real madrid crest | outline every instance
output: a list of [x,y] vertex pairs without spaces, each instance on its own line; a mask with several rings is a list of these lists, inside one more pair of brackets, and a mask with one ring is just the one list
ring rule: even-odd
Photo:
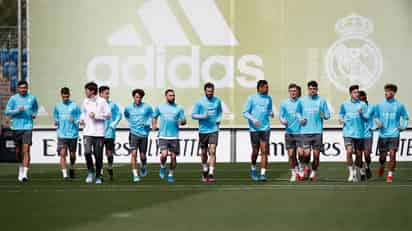
[[374,27],[372,22],[367,18],[354,14],[353,14],[337,21],[335,27],[335,31],[342,37],[334,43],[328,50],[325,64],[327,76],[338,89],[346,91],[350,85],[357,84],[363,89],[367,89],[373,86],[381,76],[383,67],[382,55],[375,42],[368,38],[369,34],[373,33]]

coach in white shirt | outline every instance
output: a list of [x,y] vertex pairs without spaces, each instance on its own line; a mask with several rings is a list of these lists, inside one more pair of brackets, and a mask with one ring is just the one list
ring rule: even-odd
[[[81,106],[81,117],[80,123],[83,127],[83,135],[84,149],[88,172],[86,183],[92,183],[94,175],[96,184],[101,184],[102,182],[101,170],[103,166],[103,149],[105,130],[105,120],[110,118],[110,108],[106,101],[97,95],[98,86],[95,82],[90,82],[85,85],[85,98]],[[96,170],[94,170],[92,155],[94,153],[96,165]]]

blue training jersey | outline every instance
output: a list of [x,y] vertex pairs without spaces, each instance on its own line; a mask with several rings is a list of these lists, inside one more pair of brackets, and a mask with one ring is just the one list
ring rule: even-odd
[[[400,129],[406,129],[408,125],[409,116],[403,104],[395,99],[391,99],[389,100],[385,99],[385,100],[376,106],[376,116],[379,121],[383,124],[383,128],[379,128],[379,136],[383,138],[396,138],[400,136]],[[402,118],[402,126],[400,123],[400,118]]]
[[158,136],[159,138],[170,139],[178,139],[179,137],[179,128],[178,121],[182,121],[185,120],[185,116],[183,108],[178,105],[174,103],[172,104],[168,103],[165,103],[158,105],[155,110],[153,116],[156,118],[160,117],[160,123]]
[[57,134],[58,138],[70,139],[74,139],[79,137],[79,123],[81,111],[79,106],[73,101],[69,101],[65,103],[62,102],[55,105],[53,113],[54,122],[55,121],[58,123],[57,128]]
[[367,115],[368,114],[367,118],[364,122],[364,138],[372,138],[373,136],[373,131],[375,128],[374,120],[376,117],[376,106],[372,104],[369,104],[367,105],[368,111]]
[[306,119],[306,123],[301,126],[301,134],[321,134],[323,131],[323,120],[321,117],[320,112],[324,113],[324,119],[330,119],[330,113],[327,104],[325,100],[318,96],[306,96],[298,102],[297,110],[298,116],[301,119]]
[[[364,124],[367,118],[368,110],[366,103],[359,100],[347,100],[341,104],[339,113],[340,119],[344,122],[342,131],[343,133],[343,137],[348,137],[360,139],[360,138],[364,138]],[[359,109],[363,110],[359,113]]]
[[122,115],[119,108],[117,104],[110,100],[106,102],[108,103],[111,113],[111,118],[106,120],[105,123],[105,138],[108,139],[115,139],[116,135],[116,129],[122,117]]
[[[253,95],[249,96],[244,106],[243,116],[248,120],[249,128],[250,132],[262,131],[266,131],[270,130],[270,117],[273,111],[272,108],[272,99],[270,95],[258,93]],[[259,123],[259,127],[255,127],[255,123],[257,120]]]
[[299,98],[295,99],[289,98],[287,99],[281,103],[280,108],[280,113],[279,117],[282,123],[287,120],[287,123],[285,131],[288,134],[299,134],[301,129],[301,126],[299,118],[297,115],[297,108],[299,100]]
[[[219,131],[219,124],[221,120],[222,113],[222,109],[221,100],[216,97],[209,98],[205,96],[197,101],[192,111],[192,119],[199,120],[199,133],[205,133],[203,134],[211,133]],[[206,112],[208,117],[205,119]]]
[[124,111],[124,115],[128,123],[130,130],[130,132],[134,135],[142,137],[147,137],[149,134],[151,125],[151,121],[153,116],[153,112],[152,107],[148,104],[143,102],[139,104],[134,103],[127,106]]
[[[38,110],[38,103],[36,97],[28,93],[23,96],[19,94],[11,96],[8,102],[5,110],[5,114],[12,117],[12,130],[33,130],[33,120],[32,115],[37,116]],[[24,111],[19,111],[20,106],[24,107]]]

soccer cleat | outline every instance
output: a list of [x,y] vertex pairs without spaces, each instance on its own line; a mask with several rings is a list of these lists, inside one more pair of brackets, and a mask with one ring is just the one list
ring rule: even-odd
[[304,181],[304,178],[302,173],[301,172],[297,172],[296,175],[296,179],[300,181]]
[[74,169],[69,169],[69,177],[72,179],[76,178],[75,177],[75,173]]
[[267,176],[265,174],[261,174],[259,178],[259,180],[263,182],[267,181]]
[[378,171],[378,175],[379,177],[383,177],[384,173],[384,167],[382,166],[380,166]]
[[371,168],[366,168],[366,175],[367,179],[370,179],[372,177],[372,173],[370,169]]
[[311,176],[310,179],[310,181],[314,182],[318,181],[317,180],[316,174],[315,176]]
[[113,175],[114,177],[113,169],[108,169],[109,179],[111,182],[114,178]]
[[216,181],[213,175],[209,175],[207,179],[208,181],[208,183],[215,183]]
[[174,176],[170,176],[170,174],[167,178],[167,182],[170,183],[174,183]]
[[159,174],[160,179],[163,180],[165,177],[166,172],[166,168],[164,168],[160,167]]
[[96,184],[102,184],[103,182],[102,178],[100,177],[96,177],[95,185]]
[[89,172],[86,178],[85,182],[89,184],[91,184],[93,181],[93,173]]
[[257,176],[257,172],[256,169],[252,170],[254,169],[250,170],[250,176],[253,181],[258,181],[259,180]]
[[23,184],[24,183],[28,182],[28,177],[23,177],[22,180]]
[[386,181],[388,183],[392,183],[393,179],[392,176],[387,176]]
[[140,170],[140,174],[142,177],[146,177],[147,175],[147,170],[146,166],[142,166]]
[[309,168],[305,166],[304,169],[304,177],[303,175],[304,179],[308,179],[310,171],[310,169]]
[[140,177],[138,176],[133,176],[132,178],[133,182],[139,182],[140,181]]
[[202,179],[201,179],[203,183],[208,183],[208,177],[206,177],[202,176]]
[[289,182],[296,182],[297,179],[297,175],[299,174],[292,174],[289,180]]
[[347,181],[349,182],[353,182],[354,181],[353,174],[350,173],[348,178]]
[[366,175],[364,173],[362,176],[361,174],[361,179],[360,180],[362,181],[366,181],[367,179]]

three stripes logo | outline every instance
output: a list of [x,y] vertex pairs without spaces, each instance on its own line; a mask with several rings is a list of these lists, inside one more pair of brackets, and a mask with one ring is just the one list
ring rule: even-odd
[[[113,86],[118,86],[122,83],[150,88],[162,88],[169,86],[176,88],[200,88],[203,82],[211,81],[219,88],[234,88],[236,83],[239,87],[251,88],[255,87],[256,81],[264,78],[263,61],[261,57],[255,54],[246,54],[236,58],[233,54],[240,43],[226,21],[214,0],[177,0],[177,6],[182,10],[184,17],[191,26],[192,31],[185,31],[171,7],[172,1],[164,0],[147,0],[136,11],[136,18],[143,24],[145,36],[150,38],[151,43],[145,43],[142,34],[138,32],[133,24],[122,25],[119,29],[108,35],[106,42],[109,47],[141,47],[145,49],[144,54],[131,54],[126,57],[114,56],[95,56],[89,62],[87,68],[88,79],[104,84],[109,84]],[[228,55],[220,55],[202,56],[201,51],[206,50],[209,55],[211,50],[217,48],[228,47],[230,51]],[[104,80],[99,79],[96,72],[102,65],[110,70]],[[193,44],[186,34],[190,32],[194,33],[199,40],[201,44]],[[131,71],[137,68],[143,68],[145,74],[137,76]],[[188,52],[184,54],[175,48],[187,47]],[[182,74],[179,69],[190,69],[190,75]],[[223,69],[225,74],[217,73],[213,68]]]

